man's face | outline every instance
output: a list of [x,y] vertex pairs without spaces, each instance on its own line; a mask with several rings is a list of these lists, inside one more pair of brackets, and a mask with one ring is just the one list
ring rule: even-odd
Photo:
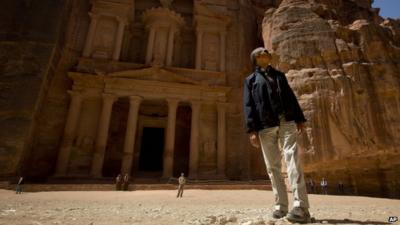
[[261,67],[267,67],[270,63],[271,59],[271,55],[269,53],[263,52],[259,54],[256,57],[256,64]]

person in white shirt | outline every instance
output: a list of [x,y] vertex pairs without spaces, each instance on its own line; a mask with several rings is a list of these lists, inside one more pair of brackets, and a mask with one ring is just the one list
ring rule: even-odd
[[326,179],[324,178],[323,177],[321,181],[321,185],[322,193],[326,195],[327,195],[328,184]]
[[186,182],[186,178],[184,177],[184,173],[181,173],[181,175],[178,180],[179,184],[178,189],[177,199],[178,197],[182,197],[183,193],[184,186]]

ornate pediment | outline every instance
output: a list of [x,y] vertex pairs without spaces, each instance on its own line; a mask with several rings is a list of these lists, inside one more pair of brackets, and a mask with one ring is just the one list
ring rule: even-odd
[[202,83],[200,82],[187,77],[182,76],[163,68],[157,67],[150,67],[148,68],[140,69],[123,71],[111,73],[106,76],[111,77],[127,78],[142,80],[149,80],[166,82],[181,83],[198,85]]

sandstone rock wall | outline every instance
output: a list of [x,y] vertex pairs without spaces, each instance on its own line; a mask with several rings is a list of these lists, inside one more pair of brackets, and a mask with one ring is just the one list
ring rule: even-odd
[[42,100],[43,102],[40,108],[40,112],[37,118],[37,125],[34,129],[33,145],[29,148],[29,154],[26,154],[26,160],[23,165],[25,174],[33,178],[46,178],[52,175],[54,168],[66,120],[70,98],[67,91],[71,89],[72,83],[71,79],[67,77],[67,72],[74,69],[78,62],[79,57],[81,57],[85,39],[89,24],[89,17],[88,12],[90,9],[89,1],[75,0],[66,1],[64,8],[65,14],[63,17],[64,26],[59,31],[60,40],[57,47],[54,51],[58,59],[52,67],[53,71],[46,84],[42,84],[45,90],[45,94]]
[[2,1],[0,12],[0,105],[0,176],[8,176],[13,175],[17,172],[18,166],[31,147],[34,127],[36,119],[40,113],[38,109],[41,103],[40,100],[45,90],[41,88],[43,84],[48,82],[48,76],[54,72],[54,65],[60,57],[55,54],[55,50],[57,46],[60,24],[63,19],[64,1],[59,0],[55,1],[36,1],[14,0],[12,1]]
[[379,10],[371,8],[371,1],[329,0],[308,1],[304,0],[283,0],[279,7],[266,10],[263,22],[263,37],[266,48],[274,52],[276,65],[285,72],[300,101],[306,116],[309,120],[307,124],[307,134],[301,137],[304,165],[307,175],[319,181],[322,177],[326,177],[333,187],[341,180],[356,193],[363,194],[397,196],[399,192],[399,164],[400,120],[398,116],[400,111],[400,68],[399,21],[382,19],[378,15]]

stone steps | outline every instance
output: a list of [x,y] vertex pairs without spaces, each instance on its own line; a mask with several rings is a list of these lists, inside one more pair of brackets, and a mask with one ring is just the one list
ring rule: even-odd
[[[30,192],[53,191],[111,191],[115,190],[115,184],[95,184],[91,183],[85,184],[80,183],[78,184],[62,183],[55,184],[24,184],[24,191]],[[262,190],[272,190],[271,185],[268,180],[263,183],[259,182],[234,182],[194,183],[190,183],[185,185],[185,189],[193,189],[216,190],[238,190],[249,189]],[[133,191],[136,190],[177,190],[177,184],[163,184],[129,184],[129,190]],[[7,189],[14,190],[16,185],[3,185],[2,188]]]

